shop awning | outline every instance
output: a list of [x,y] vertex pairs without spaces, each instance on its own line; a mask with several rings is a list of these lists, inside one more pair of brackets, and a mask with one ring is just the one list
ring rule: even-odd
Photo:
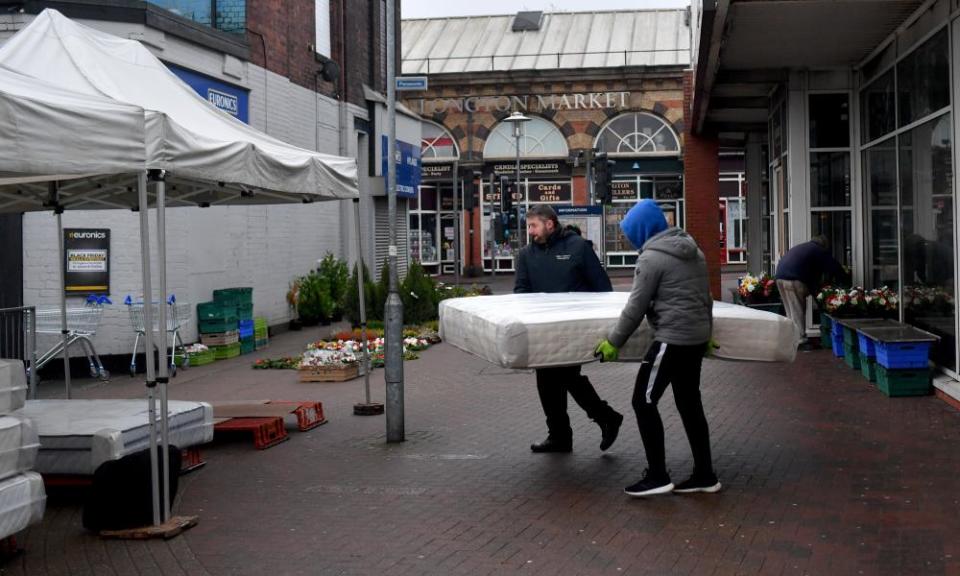
[[922,0],[771,0],[760,2],[749,0],[719,0],[703,3],[696,38],[695,68],[696,72],[692,122],[693,131],[744,136],[748,132],[765,132],[771,91],[778,85],[787,82],[789,70],[817,70],[850,68],[860,63],[922,4]]
[[[57,85],[66,91],[112,100],[119,105],[131,105],[143,109],[145,168],[168,171],[168,206],[231,204],[251,204],[329,200],[358,197],[356,160],[329,155],[299,148],[271,137],[215,108],[177,77],[141,43],[107,34],[73,22],[54,10],[46,10],[0,48],[0,64],[19,73]],[[93,187],[72,200],[70,208],[121,208],[136,205],[136,182],[127,175],[113,174],[90,181]],[[98,146],[83,152],[88,155],[97,152]]]

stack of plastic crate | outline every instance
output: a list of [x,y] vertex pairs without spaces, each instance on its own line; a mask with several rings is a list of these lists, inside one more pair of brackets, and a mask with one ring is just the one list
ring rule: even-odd
[[232,305],[236,307],[237,313],[237,328],[240,347],[240,354],[249,354],[255,350],[255,338],[253,314],[252,287],[238,287],[215,290],[213,294],[215,302],[222,302],[226,305]]
[[233,347],[239,348],[238,316],[236,303],[231,300],[218,299],[215,297],[214,301],[197,304],[197,311],[201,342],[212,350],[216,359],[221,359],[234,356]]
[[255,348],[260,349],[265,348],[269,342],[267,318],[258,317],[253,320],[254,323]]

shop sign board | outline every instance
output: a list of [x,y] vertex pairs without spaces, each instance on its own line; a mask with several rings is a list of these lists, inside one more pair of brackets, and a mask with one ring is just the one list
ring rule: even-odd
[[71,228],[64,230],[64,271],[65,289],[66,293],[107,294],[110,290],[110,229],[83,229]]

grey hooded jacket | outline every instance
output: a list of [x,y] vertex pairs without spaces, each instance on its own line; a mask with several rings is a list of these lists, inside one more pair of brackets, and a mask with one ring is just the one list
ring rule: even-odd
[[649,239],[643,246],[637,261],[632,291],[618,323],[607,339],[615,346],[621,348],[638,327],[646,315],[658,342],[677,345],[699,345],[709,341],[712,329],[712,298],[709,291],[708,274],[704,255],[691,236],[677,228],[670,228]]

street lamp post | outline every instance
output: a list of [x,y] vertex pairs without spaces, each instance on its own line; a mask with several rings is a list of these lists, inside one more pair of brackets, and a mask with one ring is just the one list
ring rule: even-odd
[[[520,145],[523,134],[523,124],[531,120],[531,118],[524,116],[520,111],[516,111],[504,120],[512,124],[516,145],[516,169],[515,174],[516,190],[520,191],[521,167],[520,169],[521,150]],[[517,217],[517,249],[520,249],[521,239],[521,211],[520,213],[521,206],[519,200],[516,205]],[[504,194],[508,191],[500,191]]]

